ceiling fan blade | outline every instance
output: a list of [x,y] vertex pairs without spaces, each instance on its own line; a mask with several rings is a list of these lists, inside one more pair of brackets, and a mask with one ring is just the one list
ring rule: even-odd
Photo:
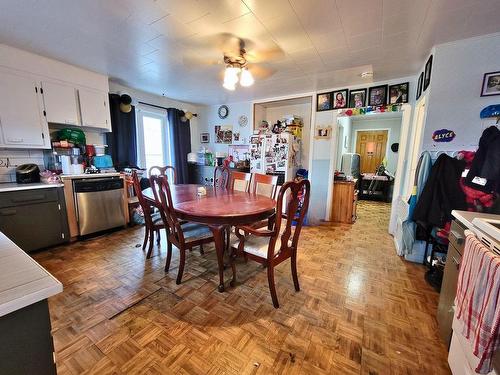
[[185,56],[183,59],[183,64],[188,67],[195,67],[212,66],[217,65],[224,64],[224,62],[222,58],[218,59],[209,58],[205,58],[190,56]]
[[249,50],[245,53],[245,57],[248,62],[253,63],[258,63],[278,60],[284,58],[285,54],[283,50],[278,46],[268,49],[258,50],[259,49],[253,50]]
[[253,64],[248,66],[248,70],[252,73],[253,77],[257,80],[258,79],[262,80],[270,77],[274,74],[276,73],[276,69],[259,65],[258,65]]
[[219,33],[203,37],[195,38],[187,42],[189,48],[200,51],[205,50],[208,48],[221,52],[222,55],[239,57],[241,49],[250,49],[254,47],[254,43],[249,40],[240,38],[232,33]]

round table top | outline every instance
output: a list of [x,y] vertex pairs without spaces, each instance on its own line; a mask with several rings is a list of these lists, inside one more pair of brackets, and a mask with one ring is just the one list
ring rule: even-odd
[[[250,223],[264,219],[270,216],[274,213],[276,204],[275,200],[265,196],[251,193],[227,190],[216,190],[212,187],[206,187],[207,194],[203,196],[198,196],[197,191],[201,185],[186,184],[184,185],[174,185],[170,185],[173,203],[176,214],[182,219],[208,224],[224,224],[228,225],[245,224]],[[143,194],[150,199],[154,199],[152,190],[150,188],[143,191]]]

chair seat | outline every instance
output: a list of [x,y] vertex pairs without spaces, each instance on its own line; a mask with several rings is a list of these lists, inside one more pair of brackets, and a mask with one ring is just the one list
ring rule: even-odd
[[[249,234],[245,237],[244,246],[244,252],[263,258],[267,258],[267,254],[270,240],[270,237],[261,237]],[[282,233],[280,233],[275,245],[274,254],[277,254],[281,248],[281,237]],[[237,248],[240,242],[239,239],[230,246]],[[288,246],[291,247],[292,243],[291,237],[288,241]]]
[[181,225],[183,232],[184,238],[186,242],[191,242],[212,237],[213,235],[210,229],[205,225],[189,222],[188,222]]

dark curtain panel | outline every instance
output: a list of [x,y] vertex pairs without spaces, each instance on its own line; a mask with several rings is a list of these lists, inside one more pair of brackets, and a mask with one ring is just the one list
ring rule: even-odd
[[173,165],[176,169],[177,183],[182,184],[188,184],[188,171],[187,154],[191,152],[191,143],[190,124],[189,120],[182,122],[181,119],[183,112],[174,108],[168,108],[168,121],[171,138],[171,145],[173,148],[172,157],[173,155]]
[[129,113],[124,113],[120,111],[120,96],[116,94],[110,94],[109,96],[111,119],[111,123],[112,133],[106,133],[107,145],[108,143],[109,151],[116,169],[120,170],[126,167],[131,166],[135,167],[137,164],[137,148],[136,125],[135,109],[134,105]]

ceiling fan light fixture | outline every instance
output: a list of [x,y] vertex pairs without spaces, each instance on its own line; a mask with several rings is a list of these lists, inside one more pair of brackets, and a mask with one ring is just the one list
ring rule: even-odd
[[244,87],[248,87],[254,84],[255,81],[253,76],[250,71],[246,68],[244,68],[241,70],[240,81],[240,85]]
[[226,89],[230,91],[234,91],[236,86],[235,87],[235,83],[231,83],[224,81],[223,86]]
[[240,71],[240,69],[236,67],[229,66],[225,68],[224,79],[224,84],[233,85],[233,86],[237,83],[239,79],[238,75]]

